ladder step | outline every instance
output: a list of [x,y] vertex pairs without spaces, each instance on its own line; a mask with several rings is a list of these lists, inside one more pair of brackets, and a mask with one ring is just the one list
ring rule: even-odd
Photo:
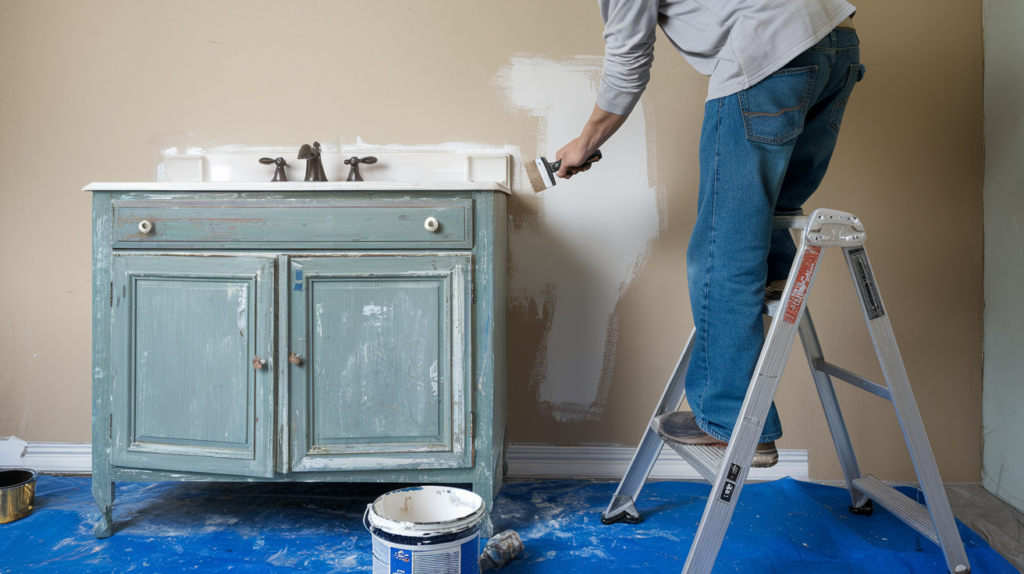
[[891,487],[870,474],[853,480],[854,485],[860,490],[918,532],[939,546],[939,540],[929,511],[926,506],[920,504]]
[[714,484],[725,457],[725,449],[719,447],[683,444],[658,432],[659,430],[661,416],[651,419],[651,427],[665,443],[675,451],[701,475],[708,482]]
[[762,314],[767,315],[771,317],[775,317],[780,309],[782,304],[781,300],[771,300],[765,299],[763,303]]
[[724,459],[725,449],[718,447],[683,444],[666,438],[664,442],[674,450],[700,474],[706,480],[713,485],[716,481],[718,472]]

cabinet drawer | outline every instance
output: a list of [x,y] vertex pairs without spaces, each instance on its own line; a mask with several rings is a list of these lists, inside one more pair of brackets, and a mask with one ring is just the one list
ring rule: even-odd
[[432,248],[471,248],[473,236],[472,199],[383,200],[246,199],[242,200],[127,200],[114,202],[114,248],[179,248],[193,246],[256,248],[265,245],[280,248]]

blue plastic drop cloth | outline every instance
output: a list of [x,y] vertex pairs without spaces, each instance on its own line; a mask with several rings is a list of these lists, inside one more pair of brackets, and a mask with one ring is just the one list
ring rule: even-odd
[[[91,534],[98,514],[92,501],[89,478],[43,476],[38,479],[36,509],[30,517],[0,527],[0,573],[217,572],[371,572],[370,535],[360,523],[367,503],[400,485],[193,483],[119,483],[114,515],[117,534],[103,541]],[[647,484],[637,505],[646,519],[640,525],[601,525],[600,516],[615,488],[615,483],[568,480],[506,483],[494,508],[495,530],[514,529],[520,533],[527,550],[500,573],[569,574],[603,572],[681,572],[710,488],[706,484],[667,482]],[[940,549],[878,506],[872,516],[856,516],[848,513],[849,497],[844,489],[789,480],[746,485],[713,572],[776,573],[946,573]],[[970,529],[959,525],[974,574],[1016,574],[1016,570]],[[920,500],[919,491],[902,489]]]

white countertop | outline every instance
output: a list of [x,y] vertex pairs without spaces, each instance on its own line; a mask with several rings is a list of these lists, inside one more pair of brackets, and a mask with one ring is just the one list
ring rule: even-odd
[[188,192],[291,192],[311,191],[320,192],[349,191],[353,192],[384,191],[491,191],[512,195],[510,189],[501,183],[483,181],[479,182],[386,182],[373,181],[353,182],[290,182],[206,182],[184,183],[144,182],[94,182],[84,187],[82,191],[130,191],[169,192],[173,191]]

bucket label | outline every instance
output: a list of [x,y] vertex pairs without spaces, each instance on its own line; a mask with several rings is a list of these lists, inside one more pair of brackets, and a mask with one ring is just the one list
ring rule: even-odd
[[393,549],[391,556],[391,569],[393,574],[409,574],[412,570],[411,564],[412,554],[402,549]]
[[388,542],[373,536],[373,574],[479,574],[479,533],[474,533],[470,537],[451,542],[436,544],[427,544],[412,547]]

